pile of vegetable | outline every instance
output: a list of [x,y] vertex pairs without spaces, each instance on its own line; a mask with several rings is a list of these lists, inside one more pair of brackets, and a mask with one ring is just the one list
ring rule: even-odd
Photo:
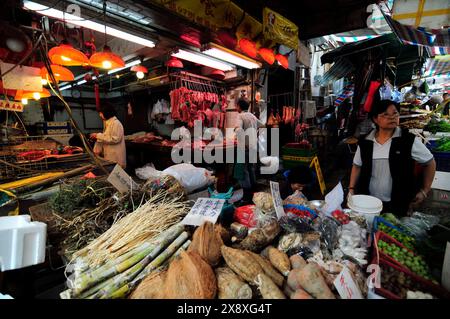
[[414,250],[416,243],[416,242],[415,238],[404,233],[396,229],[380,223],[378,227],[379,230],[385,233],[399,242],[407,248],[411,250]]
[[399,271],[396,269],[383,264],[381,266],[381,284],[382,288],[387,290],[391,292],[400,298],[405,300],[408,296],[410,297],[414,297],[414,295],[411,295],[410,291],[427,291],[427,288],[410,276],[403,272]]
[[436,141],[436,147],[432,150],[435,152],[450,152],[450,138],[448,137],[444,137]]
[[424,129],[433,133],[434,134],[438,132],[450,132],[450,123],[449,123],[445,121],[439,121],[431,120],[425,127]]
[[405,248],[401,248],[393,243],[388,243],[382,240],[378,240],[378,245],[379,249],[384,253],[388,255],[402,265],[418,275],[428,280],[431,280],[429,269],[426,263],[421,256],[417,256],[411,251]]

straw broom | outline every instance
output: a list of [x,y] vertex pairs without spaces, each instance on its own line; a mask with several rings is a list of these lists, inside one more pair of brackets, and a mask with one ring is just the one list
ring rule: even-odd
[[109,284],[104,287],[96,293],[88,298],[91,299],[106,299],[114,297],[112,296],[120,297],[125,296],[130,290],[125,286],[130,282],[148,265],[152,265],[153,270],[160,266],[188,239],[189,235],[187,232],[183,232],[174,242],[167,247],[165,251],[155,258],[155,257],[152,253],[146,257],[137,264],[125,272],[114,277],[108,280]]

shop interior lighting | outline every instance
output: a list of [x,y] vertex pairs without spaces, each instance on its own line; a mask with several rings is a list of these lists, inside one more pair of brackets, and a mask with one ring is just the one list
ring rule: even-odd
[[195,63],[199,64],[224,71],[230,71],[234,69],[233,65],[210,57],[201,53],[193,51],[183,49],[180,49],[171,55],[180,59],[189,61]]
[[120,71],[130,67],[132,67],[136,65],[138,65],[142,62],[139,60],[134,60],[134,61],[126,63],[124,67],[116,69],[109,71],[108,70],[108,75],[113,74]]
[[249,69],[254,69],[261,68],[262,64],[258,62],[243,55],[213,43],[207,45],[202,53],[233,64]]
[[[95,22],[87,19],[81,18],[71,14],[52,8],[39,4],[35,2],[25,0],[23,4],[24,8],[30,10],[35,11],[40,14],[62,20],[66,20],[75,25],[86,28],[103,33],[105,32],[105,25],[100,23]],[[108,26],[106,26],[106,34],[112,36],[148,47],[152,48],[155,47],[155,42],[119,30]]]

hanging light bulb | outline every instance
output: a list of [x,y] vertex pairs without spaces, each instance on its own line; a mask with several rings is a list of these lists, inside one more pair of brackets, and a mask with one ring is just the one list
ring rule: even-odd
[[62,42],[59,46],[54,47],[49,50],[48,55],[52,63],[55,64],[69,66],[84,66],[89,64],[89,60],[86,55],[82,52],[74,48],[70,44]]
[[24,98],[22,98],[21,101],[23,105],[27,105],[28,103],[28,99]]
[[32,95],[35,100],[39,100],[41,97],[41,96],[40,92],[33,92]]
[[142,79],[144,78],[146,73],[148,73],[148,69],[145,67],[141,65],[135,65],[137,66],[133,66],[130,70],[134,72],[136,72],[136,76],[138,79]]
[[[74,81],[74,74],[67,68],[59,65],[53,64],[50,66],[56,81]],[[51,81],[51,78],[46,67],[44,66],[45,67],[41,67],[41,78],[47,82],[48,84],[49,78]],[[46,85],[43,80],[41,84]]]
[[125,66],[125,63],[122,58],[118,55],[114,54],[111,50],[109,46],[105,45],[102,52],[97,52],[93,54],[90,58],[90,62],[91,66],[93,66],[97,68],[108,69],[113,69],[120,68]]
[[288,69],[289,65],[288,57],[286,55],[278,54],[275,57],[279,65],[281,65],[283,68]]
[[273,50],[268,48],[260,48],[258,51],[259,54],[263,59],[265,61],[270,65],[272,65],[275,61],[275,55]]
[[41,78],[41,84],[43,85],[47,85],[48,83],[48,82],[45,78]]

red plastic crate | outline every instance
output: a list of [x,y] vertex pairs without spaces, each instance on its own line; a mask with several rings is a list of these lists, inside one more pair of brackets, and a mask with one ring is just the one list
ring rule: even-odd
[[[433,283],[422,278],[423,277],[418,276],[413,273],[386,260],[380,258],[378,265],[393,268],[398,272],[402,272],[408,277],[409,277],[417,283],[420,291],[430,294],[437,298],[450,299],[450,293],[440,286]],[[401,299],[401,297],[386,289],[382,287],[383,283],[381,282],[381,288],[375,288],[375,293],[383,297],[390,299]],[[375,256],[372,263],[375,263],[376,256]]]
[[409,249],[399,242],[390,236],[385,233],[381,231],[378,231],[375,235],[374,245],[376,258],[377,255],[381,257],[381,258],[390,262],[407,271],[408,271],[412,272],[404,265],[403,265],[388,255],[379,250],[378,245],[379,240],[381,240],[390,244],[395,244],[395,245],[408,250],[408,252],[412,252],[416,257],[418,255],[413,251]]

